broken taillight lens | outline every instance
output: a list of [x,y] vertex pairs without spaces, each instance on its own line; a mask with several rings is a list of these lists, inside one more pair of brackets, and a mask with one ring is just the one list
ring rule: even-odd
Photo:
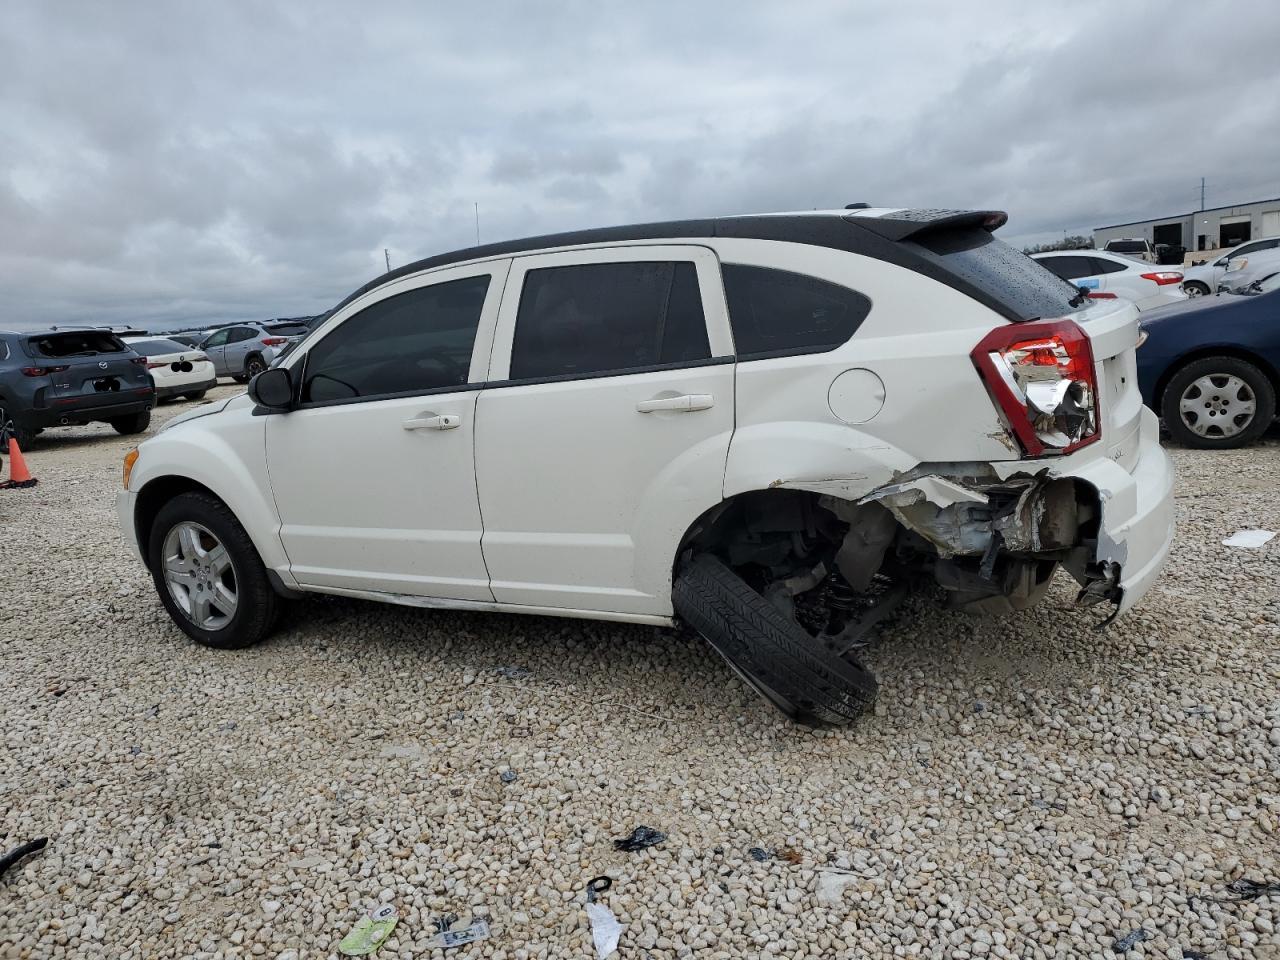
[[1012,324],[992,330],[975,348],[970,356],[1027,457],[1068,453],[1100,438],[1100,413],[1093,353],[1088,335],[1072,320],[1057,320]]

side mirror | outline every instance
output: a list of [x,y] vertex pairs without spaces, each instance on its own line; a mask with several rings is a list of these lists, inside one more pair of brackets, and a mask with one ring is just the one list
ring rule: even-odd
[[247,391],[256,404],[272,411],[282,412],[290,410],[293,405],[293,386],[290,371],[286,368],[270,368],[258,374],[250,381]]

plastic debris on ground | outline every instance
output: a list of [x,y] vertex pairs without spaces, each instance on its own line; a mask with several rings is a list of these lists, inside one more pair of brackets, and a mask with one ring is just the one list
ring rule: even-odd
[[1261,529],[1239,531],[1222,541],[1223,545],[1252,549],[1260,548],[1276,536],[1275,532]]
[[440,931],[428,941],[429,945],[434,948],[450,949],[488,938],[490,934],[490,929],[485,919],[475,919],[468,926],[459,930],[446,929]]
[[1263,882],[1255,881],[1245,878],[1241,878],[1234,881],[1227,886],[1228,899],[1238,901],[1254,900],[1269,895],[1280,895],[1280,881]]
[[613,840],[614,849],[625,852],[635,852],[661,843],[667,839],[666,834],[647,826],[642,825],[636,827],[627,837]]
[[588,916],[598,960],[604,960],[616,951],[620,937],[624,927],[607,906],[597,901],[597,895],[612,887],[612,879],[606,876],[600,876],[589,881],[587,888],[585,909]]
[[397,912],[394,906],[386,903],[370,909],[369,913],[359,919],[353,928],[341,941],[338,946],[339,953],[350,956],[365,956],[374,953],[388,938],[398,922]]
[[500,779],[502,783],[509,784],[515,782],[518,778],[517,771],[507,768],[500,773]]
[[1118,954],[1127,952],[1139,943],[1146,941],[1152,938],[1152,934],[1142,928],[1138,928],[1123,936],[1116,939],[1113,944],[1112,951]]
[[525,679],[532,676],[532,671],[522,667],[507,665],[504,665],[494,668],[494,672],[508,679]]
[[755,862],[765,862],[770,859],[770,853],[761,847],[753,847],[748,850],[749,855]]
[[853,873],[823,872],[818,875],[815,891],[818,903],[824,906],[833,907],[841,903],[846,888],[857,882],[858,877]]
[[4,874],[7,870],[25,858],[41,851],[48,845],[48,837],[41,837],[12,849],[0,857],[0,877]]

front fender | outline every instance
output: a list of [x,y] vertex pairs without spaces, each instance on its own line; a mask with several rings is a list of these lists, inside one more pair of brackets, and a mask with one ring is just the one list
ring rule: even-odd
[[172,477],[188,479],[207,488],[227,504],[245,529],[267,567],[281,574],[288,581],[288,559],[279,537],[280,522],[267,475],[265,457],[265,418],[253,416],[249,407],[241,407],[181,424],[151,438],[142,444],[130,480],[130,491],[135,493],[134,501],[151,483]]

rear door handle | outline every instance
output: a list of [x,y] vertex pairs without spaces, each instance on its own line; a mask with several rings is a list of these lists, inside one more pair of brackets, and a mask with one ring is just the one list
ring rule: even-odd
[[636,408],[638,412],[645,413],[663,411],[692,412],[711,408],[714,404],[714,396],[707,394],[693,394],[672,397],[656,398],[638,402]]
[[425,429],[436,430],[449,430],[460,426],[462,419],[460,415],[454,414],[434,415],[408,419],[401,422],[404,430],[421,430]]

